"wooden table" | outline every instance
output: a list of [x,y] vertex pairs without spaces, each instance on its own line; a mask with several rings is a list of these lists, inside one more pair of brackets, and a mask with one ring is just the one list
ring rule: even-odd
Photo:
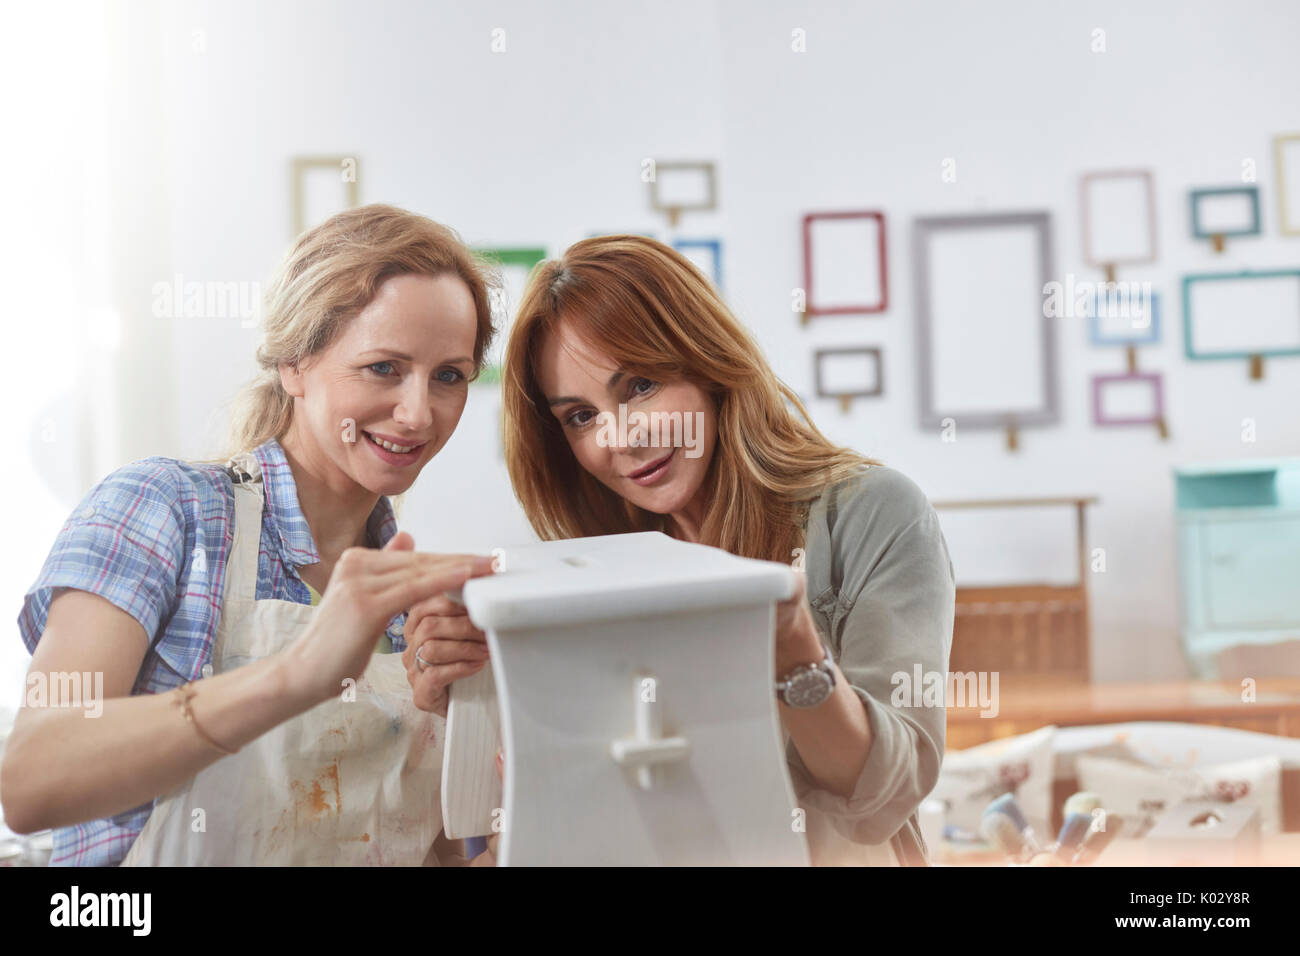
[[1069,683],[1019,680],[1013,675],[1000,674],[997,717],[981,717],[979,704],[963,707],[947,706],[947,749],[962,749],[994,739],[1018,735],[1051,724],[1061,727],[1142,721],[1167,721],[1215,725],[1284,736],[1300,738],[1300,679],[1262,679],[1256,682],[1253,701],[1243,701],[1243,688],[1239,681],[1128,682],[1118,683]]

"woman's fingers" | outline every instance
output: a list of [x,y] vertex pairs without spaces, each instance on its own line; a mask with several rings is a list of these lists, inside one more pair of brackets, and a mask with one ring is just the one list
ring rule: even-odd
[[491,573],[491,558],[486,558],[469,563],[425,567],[413,566],[386,572],[373,578],[366,583],[377,601],[389,616],[408,609],[421,600],[450,591],[458,590],[467,580]]
[[453,664],[431,666],[408,676],[411,682],[414,702],[419,709],[434,712],[446,717],[447,696],[449,685],[459,679],[465,678],[477,673],[487,664],[486,660],[474,662],[461,662]]
[[405,632],[407,643],[414,644],[435,638],[473,641],[481,643],[486,643],[485,633],[473,625],[464,606],[441,596],[420,601],[408,612],[405,624]]
[[466,554],[440,554],[425,552],[417,552],[394,545],[390,548],[376,549],[356,547],[345,549],[336,567],[355,562],[360,570],[378,574],[411,566],[430,567],[445,565],[482,564],[490,569],[493,558],[489,556]]
[[445,617],[426,617],[413,627],[408,619],[405,631],[408,642],[416,643],[427,640],[438,640],[469,641],[485,645],[486,639],[484,632],[477,628],[467,616]]
[[465,662],[476,662],[488,659],[490,655],[485,643],[447,639],[428,639],[419,644],[417,648],[419,660],[427,666]]
[[455,616],[468,614],[464,604],[452,600],[442,593],[417,602],[410,610],[408,617],[408,622],[425,616]]
[[444,685],[430,684],[418,679],[411,679],[413,702],[418,709],[437,714],[446,718],[448,712],[449,688]]

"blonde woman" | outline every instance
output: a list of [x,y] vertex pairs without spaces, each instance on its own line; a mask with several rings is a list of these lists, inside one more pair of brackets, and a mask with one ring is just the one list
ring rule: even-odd
[[[438,841],[441,722],[413,707],[406,670],[428,668],[433,659],[403,659],[405,610],[490,570],[490,558],[416,554],[410,534],[398,532],[389,496],[406,491],[455,430],[491,336],[488,272],[450,229],[417,215],[379,204],[339,214],[300,237],[269,291],[259,373],[233,422],[232,456],[225,466],[152,457],[119,468],[90,491],[61,530],[18,618],[23,639],[33,654],[28,686],[55,688],[62,674],[102,675],[102,699],[74,708],[31,697],[17,718],[0,771],[5,821],[18,832],[55,827],[54,865],[456,863],[454,846]],[[466,623],[453,615],[428,629],[455,644]],[[460,677],[482,668],[487,655],[470,656],[452,672]]]
[[[753,340],[710,285],[683,256],[662,244],[639,236],[610,236],[579,241],[561,259],[540,264],[531,277],[506,347],[504,392],[506,457],[514,489],[538,535],[549,539],[652,530],[755,558],[794,563],[806,570],[806,592],[778,607],[774,674],[789,763],[815,864],[926,864],[927,858],[915,811],[936,781],[944,749],[944,706],[891,705],[900,674],[910,682],[916,669],[946,675],[954,612],[953,571],[935,513],[918,487],[901,474],[829,442],[813,425],[798,398],[776,378]],[[415,642],[436,624],[411,618]],[[416,685],[418,703],[433,691]],[[645,422],[671,423],[658,433]]]

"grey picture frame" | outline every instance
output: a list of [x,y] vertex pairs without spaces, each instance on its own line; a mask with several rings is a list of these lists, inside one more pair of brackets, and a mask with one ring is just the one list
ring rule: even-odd
[[[685,160],[673,161],[656,161],[654,178],[649,181],[649,203],[651,208],[666,215],[671,226],[676,226],[683,212],[705,212],[717,210],[717,168],[715,162],[707,160],[689,161]],[[659,189],[659,175],[666,171],[678,173],[691,172],[699,174],[703,177],[705,185],[705,198],[701,202],[682,205],[673,205],[662,202]]]
[[[845,411],[853,398],[866,398],[882,396],[884,392],[884,365],[882,348],[875,346],[851,346],[846,347],[823,348],[814,350],[814,383],[816,396],[820,399],[837,399]],[[871,387],[864,383],[862,388],[845,391],[831,390],[827,385],[823,367],[824,360],[830,356],[845,356],[847,355],[866,357],[873,365],[875,385]]]
[[934,401],[935,370],[933,349],[935,318],[932,312],[933,297],[931,292],[933,279],[929,252],[931,239],[941,232],[958,231],[971,233],[1030,225],[1037,232],[1038,270],[1037,301],[1042,302],[1043,292],[1054,273],[1051,212],[1035,211],[970,214],[914,218],[912,225],[912,246],[917,345],[919,417],[923,428],[940,428],[949,418],[963,428],[984,429],[1007,429],[1012,435],[1020,426],[1042,426],[1059,423],[1060,408],[1055,320],[1040,308],[1042,393],[1044,401],[1041,407],[1000,409],[994,408],[976,411],[938,408]]

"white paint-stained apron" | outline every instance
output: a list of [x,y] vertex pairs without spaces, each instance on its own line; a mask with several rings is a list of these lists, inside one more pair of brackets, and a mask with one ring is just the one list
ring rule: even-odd
[[[201,771],[176,791],[160,798],[122,865],[417,865],[437,862],[430,849],[442,828],[440,788],[444,719],[415,707],[400,654],[375,654],[350,695],[343,687],[337,696],[277,726]],[[241,456],[236,465],[251,479],[235,483],[236,514],[222,613],[212,651],[213,672],[222,673],[282,651],[302,633],[316,609],[282,600],[256,600],[257,569],[263,501],[261,474],[252,456]]]

